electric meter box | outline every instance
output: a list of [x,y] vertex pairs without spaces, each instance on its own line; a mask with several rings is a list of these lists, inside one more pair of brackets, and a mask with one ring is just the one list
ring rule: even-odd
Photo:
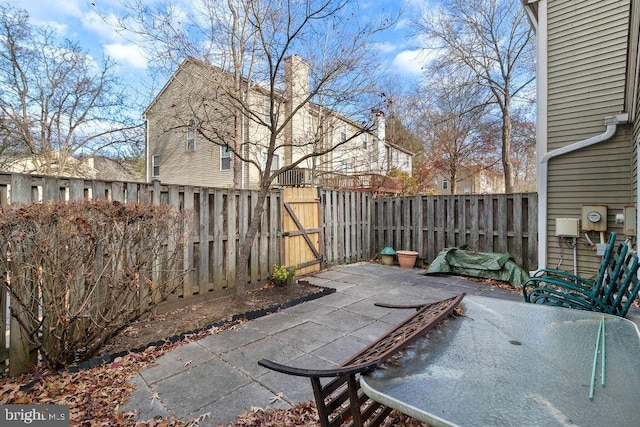
[[555,235],[561,237],[579,237],[580,231],[579,226],[580,220],[576,218],[556,218],[556,231]]
[[607,230],[607,205],[582,205],[582,210],[581,227],[583,231],[590,231],[603,232]]

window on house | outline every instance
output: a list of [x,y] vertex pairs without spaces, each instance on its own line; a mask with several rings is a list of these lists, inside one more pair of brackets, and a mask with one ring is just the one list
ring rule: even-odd
[[362,147],[363,149],[367,149],[368,145],[368,135],[367,133],[363,133],[362,136]]
[[304,122],[304,131],[305,131],[307,135],[311,136],[314,134],[312,116],[309,114],[304,116],[305,117]]
[[[273,156],[271,166],[271,171],[276,170],[280,168],[280,164],[279,158],[280,158],[279,154],[274,153]],[[263,169],[266,168],[266,163],[268,154],[266,153],[268,152],[263,152],[263,156],[262,167]]]
[[152,176],[155,177],[159,177],[160,169],[160,156],[158,155],[153,155],[152,158]]
[[226,146],[221,146],[220,149],[221,166],[220,167],[221,170],[230,170],[231,168],[231,153],[228,147]]
[[188,123],[187,133],[186,146],[186,150],[187,152],[191,152],[195,151],[195,133],[196,129],[195,125],[195,121],[194,119],[190,119]]
[[268,123],[272,122],[271,121],[271,101],[270,97],[266,96],[263,99],[263,106],[264,120]]
[[347,129],[346,124],[343,123],[341,127],[340,140],[341,142],[345,142],[347,138]]
[[443,190],[447,190],[449,186],[448,180],[443,180],[442,184],[442,188]]

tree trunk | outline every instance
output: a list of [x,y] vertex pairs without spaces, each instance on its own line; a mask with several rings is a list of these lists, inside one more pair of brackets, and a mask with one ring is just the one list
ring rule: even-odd
[[451,190],[448,192],[452,195],[454,195],[456,191],[456,173],[454,172],[455,173],[451,173],[450,177],[449,188]]
[[253,214],[250,220],[248,229],[241,243],[236,271],[235,291],[234,296],[237,299],[241,299],[245,293],[248,280],[248,263],[250,258],[251,250],[259,228],[264,210],[266,197],[269,189],[268,185],[262,185],[258,193],[258,197]]
[[232,156],[233,166],[233,188],[238,189],[244,189],[243,180],[243,174],[242,161],[239,156],[243,155],[242,150],[242,115],[238,112],[234,120],[234,145],[233,149],[234,155]]
[[509,111],[510,103],[508,99],[505,99],[505,104],[502,113],[503,122],[502,131],[502,161],[505,185],[505,193],[510,194],[514,192],[513,179],[513,169],[511,157],[511,144],[512,122],[511,116]]

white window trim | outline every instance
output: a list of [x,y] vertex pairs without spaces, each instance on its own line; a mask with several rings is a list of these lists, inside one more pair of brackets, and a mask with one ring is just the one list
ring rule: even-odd
[[[152,155],[151,160],[151,174],[153,178],[159,177],[160,171],[160,155]],[[158,172],[156,175],[155,171],[157,167]]]
[[[220,171],[222,171],[231,170],[231,151],[228,150],[226,146],[220,146]],[[229,167],[227,168],[223,168],[223,159],[225,159],[228,158],[229,160]]]
[[[280,156],[278,153],[274,153],[273,155],[271,167],[271,171],[272,171],[280,169]],[[262,165],[263,171],[266,167],[267,153],[266,151],[261,154],[263,154],[262,159]]]
[[[188,152],[195,152],[196,150],[196,123],[195,119],[191,118],[188,122],[186,137],[185,146],[185,151]],[[191,138],[193,141],[193,144],[192,142],[193,148],[189,150],[189,142]]]

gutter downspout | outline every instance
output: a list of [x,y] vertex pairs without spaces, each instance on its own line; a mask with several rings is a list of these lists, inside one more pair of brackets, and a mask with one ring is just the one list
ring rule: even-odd
[[539,214],[538,223],[538,269],[546,268],[547,248],[547,197],[548,163],[550,159],[594,145],[606,141],[612,137],[615,133],[619,124],[624,124],[628,122],[628,113],[624,113],[603,118],[606,129],[604,133],[589,138],[557,149],[547,153],[541,158],[539,166],[539,206],[538,210]]

